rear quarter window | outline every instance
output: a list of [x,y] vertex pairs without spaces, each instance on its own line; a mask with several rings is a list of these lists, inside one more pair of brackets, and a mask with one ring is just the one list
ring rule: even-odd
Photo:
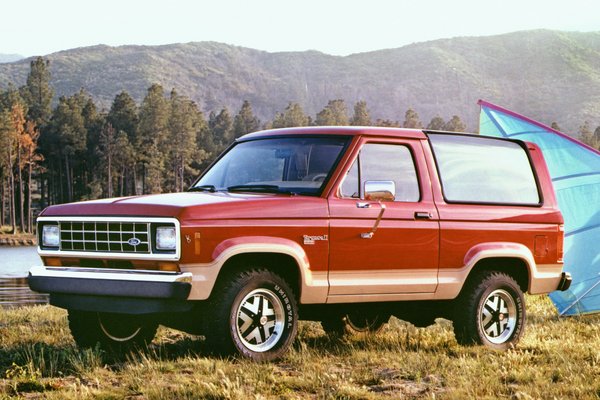
[[446,202],[522,205],[539,205],[541,200],[536,179],[530,160],[526,151],[519,143],[505,140],[475,136],[434,134],[429,134]]

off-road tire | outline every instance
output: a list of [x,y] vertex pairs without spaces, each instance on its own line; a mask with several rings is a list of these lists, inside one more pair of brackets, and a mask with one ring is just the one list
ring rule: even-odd
[[512,348],[517,344],[524,332],[526,311],[523,293],[516,281],[507,274],[496,271],[482,271],[471,277],[455,303],[453,320],[455,336],[458,343],[466,345],[481,344],[493,349],[502,350]]
[[120,351],[138,348],[145,348],[153,339],[157,330],[158,324],[147,316],[116,314],[68,310],[69,327],[73,337],[77,345],[84,348],[91,347],[95,347],[98,343],[103,350],[111,351]]
[[236,354],[255,361],[268,361],[280,358],[295,340],[298,326],[298,310],[295,295],[286,281],[274,272],[264,269],[251,269],[225,277],[215,288],[209,301],[207,325],[205,329],[208,348],[224,355]]
[[389,320],[391,314],[383,313],[376,313],[360,312],[358,309],[356,312],[336,313],[322,320],[321,324],[325,332],[330,335],[335,335],[339,336],[361,334],[374,334],[380,331]]

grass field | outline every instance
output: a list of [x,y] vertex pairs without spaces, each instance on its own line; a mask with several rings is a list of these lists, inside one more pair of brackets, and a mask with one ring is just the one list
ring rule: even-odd
[[525,336],[516,350],[496,352],[480,347],[464,347],[456,344],[449,321],[439,319],[434,326],[421,330],[394,318],[379,335],[336,339],[327,337],[318,323],[302,321],[294,348],[279,362],[259,364],[237,359],[226,359],[208,356],[202,339],[162,328],[148,351],[125,354],[116,358],[97,350],[78,350],[70,337],[65,311],[49,306],[40,306],[0,310],[0,398],[100,399],[288,399],[303,398],[326,399],[466,398],[553,399],[600,399],[600,317],[559,318],[547,297],[527,297],[528,323]]

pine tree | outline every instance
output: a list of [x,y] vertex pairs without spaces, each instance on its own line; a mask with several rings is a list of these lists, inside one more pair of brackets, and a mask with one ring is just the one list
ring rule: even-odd
[[154,83],[148,90],[147,94],[143,100],[140,108],[136,142],[135,144],[138,149],[138,162],[141,166],[142,172],[142,193],[158,193],[162,192],[162,173],[164,166],[166,155],[163,150],[163,145],[167,141],[168,123],[170,108],[168,102],[165,98],[162,86]]
[[310,125],[310,119],[304,112],[300,104],[290,102],[286,108],[282,113],[277,113],[272,123],[272,128],[276,128],[297,127],[306,126]]
[[600,141],[598,136],[600,136],[600,127],[596,128],[596,130],[592,133],[591,127],[589,121],[585,121],[583,125],[579,129],[579,139],[584,143],[594,148],[598,148],[600,145]]
[[234,138],[233,121],[227,108],[225,107],[218,114],[212,113],[210,114],[209,123],[209,127],[212,134],[216,149],[219,154],[221,152],[233,142]]
[[114,156],[114,170],[116,174],[118,192],[118,196],[123,196],[133,194],[135,193],[135,186],[131,187],[127,183],[127,177],[128,171],[135,171],[135,159],[136,151],[129,139],[127,133],[121,130],[117,133],[115,141],[115,146],[118,150]]
[[25,232],[25,204],[24,197],[23,174],[26,163],[26,155],[25,146],[27,146],[27,141],[25,129],[26,127],[26,123],[24,107],[21,104],[17,103],[11,108],[11,119],[13,131],[17,141],[16,156],[16,160],[17,180],[19,185],[17,195],[19,202],[19,223],[21,232]]
[[405,119],[402,126],[405,128],[420,129],[424,128],[423,127],[419,117],[418,113],[411,108],[410,108],[406,111],[405,115]]
[[16,216],[15,193],[15,183],[14,168],[16,161],[17,148],[18,138],[14,128],[11,109],[3,109],[0,113],[0,153],[1,157],[3,174],[7,183],[7,187],[9,218],[9,222],[12,227],[12,232],[16,234],[16,227],[17,221]]
[[38,151],[38,141],[40,133],[33,121],[27,121],[25,127],[24,133],[21,139],[21,146],[24,157],[23,156],[24,162],[27,167],[28,178],[27,183],[27,232],[32,233],[33,231],[33,221],[32,198],[32,190],[33,172],[38,170],[40,162],[43,161],[43,156]]
[[401,127],[401,124],[398,122],[400,121],[395,121],[387,119],[377,119],[375,123],[375,126],[384,127]]
[[347,109],[344,100],[340,99],[330,100],[323,110],[318,113],[316,117],[316,125],[323,126],[345,126],[349,124],[347,113]]
[[580,140],[581,140],[585,143],[587,143],[593,135],[589,121],[585,120],[583,125],[580,126],[578,132]]
[[596,143],[596,148],[600,150],[600,126],[599,126],[595,129],[593,137]]
[[444,130],[445,122],[443,118],[441,116],[437,115],[438,116],[433,117],[427,126],[428,131],[429,130]]
[[76,200],[74,188],[76,184],[79,162],[86,158],[84,155],[87,149],[87,137],[86,120],[84,116],[82,107],[83,103],[82,99],[78,94],[70,97],[61,97],[52,117],[52,131],[58,147],[58,152],[62,160],[59,166],[60,170],[64,171],[64,180],[60,172],[57,183],[62,186],[63,181],[66,185],[66,190],[59,196],[61,202]]
[[463,132],[466,130],[466,126],[461,120],[459,116],[455,115],[444,125],[444,130],[452,132]]
[[234,133],[235,139],[246,134],[259,130],[260,122],[254,114],[251,106],[248,100],[244,100],[243,104],[240,110],[234,119]]
[[[54,91],[50,84],[51,75],[50,70],[50,62],[42,57],[38,57],[30,63],[30,71],[27,78],[26,85],[20,88],[24,100],[27,105],[27,120],[33,122],[39,131],[39,148],[36,150],[39,156],[43,155],[42,167],[39,171],[39,179],[41,195],[40,205],[43,209],[46,204],[51,202],[51,192],[50,183],[53,178],[57,176],[54,159],[59,157],[57,153],[58,149],[58,145],[54,140],[54,135],[50,121],[53,112],[52,107],[52,102],[54,95]],[[63,182],[54,181],[52,186],[54,195],[59,192],[55,188]]]
[[354,126],[370,126],[372,122],[371,121],[370,113],[367,107],[366,101],[361,100],[356,103],[354,107],[354,113],[352,118],[350,124]]
[[75,95],[76,100],[80,105],[82,109],[82,115],[84,119],[84,124],[87,134],[86,151],[86,155],[83,159],[79,160],[77,172],[78,180],[78,184],[75,189],[77,199],[94,199],[99,197],[102,193],[93,193],[93,184],[98,178],[98,160],[95,156],[95,149],[98,145],[101,132],[106,122],[105,116],[98,113],[96,106],[92,99],[83,89]]
[[22,89],[22,95],[28,107],[28,119],[34,122],[37,126],[41,126],[47,123],[52,113],[51,105],[54,92],[50,85],[50,81],[51,75],[49,69],[50,62],[42,57],[38,57],[30,63],[30,72],[27,78],[26,84]]
[[136,128],[139,121],[138,115],[137,106],[134,100],[126,91],[121,91],[114,99],[106,118],[108,122],[112,125],[116,132],[120,132],[122,131],[126,133],[130,141],[134,141],[135,139]]
[[[133,99],[126,91],[123,91],[116,96],[106,117],[107,122],[112,125],[119,138],[118,140],[122,146],[127,146],[127,148],[123,148],[121,155],[124,155],[131,152],[129,148],[136,142],[137,134],[137,126],[139,122],[137,105]],[[134,154],[128,154],[123,159],[129,162],[125,165],[121,165],[120,177],[120,186],[119,195],[129,195],[136,194],[136,188],[138,185],[138,179]],[[127,141],[123,140],[120,134],[125,134]]]
[[[24,219],[23,186],[22,173],[23,167],[21,146],[21,142],[25,126],[25,119],[26,107],[21,96],[14,86],[10,85],[7,91],[3,92],[0,101],[0,110],[3,110],[4,115],[2,123],[3,127],[0,133],[5,136],[2,144],[3,148],[3,175],[6,180],[9,214],[10,225],[12,225],[12,232],[17,233],[17,224],[24,232]],[[2,200],[4,210],[4,193]],[[16,211],[20,211],[18,215]]]
[[8,153],[6,150],[10,144],[10,136],[11,128],[10,119],[4,107],[0,105],[0,189],[0,225],[4,225],[6,222],[6,211],[7,195],[10,195],[8,185],[9,178],[8,178],[10,163],[8,160]]
[[172,90],[170,98],[169,139],[170,144],[168,158],[170,168],[167,172],[167,185],[170,190],[175,191],[183,191],[186,181],[186,172],[195,172],[191,169],[191,165],[197,152],[197,146],[196,141],[198,128],[197,124],[199,112],[196,105],[189,99],[183,96],[178,95],[176,91]]
[[107,197],[113,197],[113,161],[118,149],[116,142],[115,130],[111,123],[107,121],[100,132],[99,142],[97,146],[97,152],[106,170],[106,188],[105,192]]

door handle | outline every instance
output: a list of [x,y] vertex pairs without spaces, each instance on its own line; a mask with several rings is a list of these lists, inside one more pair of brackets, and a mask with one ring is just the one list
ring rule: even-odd
[[416,220],[417,219],[430,219],[432,218],[432,214],[429,212],[415,212],[414,216]]
[[367,202],[357,202],[356,205],[357,208],[365,209],[366,208],[370,208],[371,206],[371,204]]

